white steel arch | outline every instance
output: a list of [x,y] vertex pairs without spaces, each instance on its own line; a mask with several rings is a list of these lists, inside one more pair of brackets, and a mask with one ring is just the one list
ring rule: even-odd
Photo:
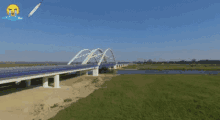
[[[70,65],[75,59],[86,56],[90,54],[91,54],[91,50],[87,49],[84,49],[82,50],[75,55],[68,63],[67,65]],[[85,51],[89,51],[89,53],[79,56],[82,52],[84,52]],[[96,58],[95,60],[97,61]]]
[[100,65],[107,52],[108,50],[109,52],[109,49],[112,54],[114,61],[116,62],[113,52],[109,47],[107,50],[105,50],[98,64],[99,65]]
[[[99,55],[103,55],[103,50],[99,48],[92,50],[90,53],[82,63],[83,64],[87,64],[88,62],[91,58],[99,56]],[[97,51],[98,51],[102,54],[96,54],[98,55],[94,54],[96,55],[92,55]]]
[[[106,57],[110,57],[106,55],[107,51],[110,51],[113,57],[114,62],[116,62],[113,52],[110,48],[106,49],[103,53],[103,50],[99,48],[91,50],[87,49],[84,49],[79,52],[69,61],[67,65],[70,65],[75,59],[85,56],[87,56],[83,62],[82,63],[82,64],[86,64],[88,63],[90,59],[94,57],[95,58],[98,56],[99,56],[102,58],[98,61],[95,59],[98,64],[99,65],[101,64],[103,60],[107,62],[107,61]],[[81,53],[85,51],[89,51],[89,53],[85,54],[80,56]],[[101,53],[99,54],[95,54],[95,52],[96,52],[98,51]]]
[[[85,60],[84,60],[82,64],[87,64],[87,63],[91,58],[96,57],[99,55],[102,55],[101,59],[99,61],[98,65],[100,65],[103,60],[104,57],[106,56],[107,51],[109,51],[109,49],[112,54],[114,60],[116,63],[115,58],[113,52],[110,48],[109,48],[103,52],[103,50],[99,48],[92,50]],[[96,51],[98,51],[102,54],[93,55]],[[107,61],[105,58],[104,60]]]

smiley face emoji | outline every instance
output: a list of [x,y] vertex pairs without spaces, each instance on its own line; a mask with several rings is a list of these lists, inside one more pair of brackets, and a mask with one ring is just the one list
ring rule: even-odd
[[10,4],[7,8],[6,10],[8,15],[9,15],[9,11],[11,11],[11,16],[15,16],[15,10],[18,15],[20,11],[20,10],[18,6],[15,4]]

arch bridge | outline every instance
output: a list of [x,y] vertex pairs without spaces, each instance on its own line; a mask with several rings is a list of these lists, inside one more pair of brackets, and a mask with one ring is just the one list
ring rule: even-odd
[[[49,66],[44,66],[30,67],[24,68],[20,67],[16,68],[17,67],[10,68],[0,69],[0,84],[10,83],[11,82],[20,83],[21,81],[25,81],[28,87],[29,86],[31,85],[31,79],[39,78],[43,77],[43,87],[47,88],[48,87],[48,78],[54,78],[54,87],[56,88],[60,88],[59,84],[60,74],[71,73],[82,71],[87,71],[87,75],[88,75],[88,71],[92,71],[93,72],[93,76],[98,76],[99,72],[99,69],[105,67],[112,69],[116,69],[128,65],[128,63],[117,63],[114,56],[113,51],[109,48],[104,51],[102,49],[99,48],[91,50],[87,49],[84,49],[80,51],[69,61],[67,65]],[[76,60],[82,60],[80,61],[76,62],[78,61]]]
[[[94,64],[98,65],[99,68],[104,67],[112,68],[116,69],[120,67],[124,66],[127,64],[118,63],[116,62],[115,57],[113,51],[109,48],[104,51],[102,49],[98,48],[96,49],[90,50],[88,49],[84,49],[80,51],[69,61],[67,65],[71,65],[71,63],[79,64],[83,65],[90,64]],[[76,61],[78,60],[81,59],[81,61],[79,62]],[[83,58],[85,59],[82,59]]]

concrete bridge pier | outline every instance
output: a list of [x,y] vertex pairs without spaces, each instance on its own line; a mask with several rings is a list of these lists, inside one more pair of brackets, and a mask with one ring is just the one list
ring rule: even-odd
[[48,85],[48,77],[44,77],[43,80],[43,87],[46,88],[50,88]]
[[50,78],[54,78],[54,88],[61,88],[59,84],[60,82],[60,75],[55,75],[53,76],[44,77],[43,80],[43,87],[46,88],[53,88],[49,86],[48,83],[48,79]]
[[60,82],[60,75],[58,74],[59,75],[55,75],[54,78],[54,88],[61,88],[59,84]]
[[22,82],[20,81],[16,81],[15,84],[18,85]]
[[26,82],[26,86],[28,87],[31,86],[31,79],[29,80],[24,81]]
[[95,67],[97,68],[93,69],[93,76],[98,76],[99,71],[99,67]]

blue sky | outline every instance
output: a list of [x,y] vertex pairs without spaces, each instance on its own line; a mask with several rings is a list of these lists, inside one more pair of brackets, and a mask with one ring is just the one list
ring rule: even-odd
[[30,12],[41,0],[7,0],[1,1],[0,8],[0,13],[1,17],[6,16],[6,7],[10,4],[16,4],[20,7],[20,12],[19,16],[23,17],[23,20],[15,21],[0,19],[0,61],[68,61],[78,52],[83,49],[91,49],[100,48],[104,50],[108,48],[112,49],[117,60],[132,61],[137,60],[150,59],[158,61],[165,60],[190,60],[194,58],[198,60],[205,59],[220,60],[220,51],[219,47],[220,43],[220,0],[156,0],[152,1],[148,0],[107,0],[82,0],[78,1],[68,0],[44,0],[39,9],[29,19],[27,16]]

